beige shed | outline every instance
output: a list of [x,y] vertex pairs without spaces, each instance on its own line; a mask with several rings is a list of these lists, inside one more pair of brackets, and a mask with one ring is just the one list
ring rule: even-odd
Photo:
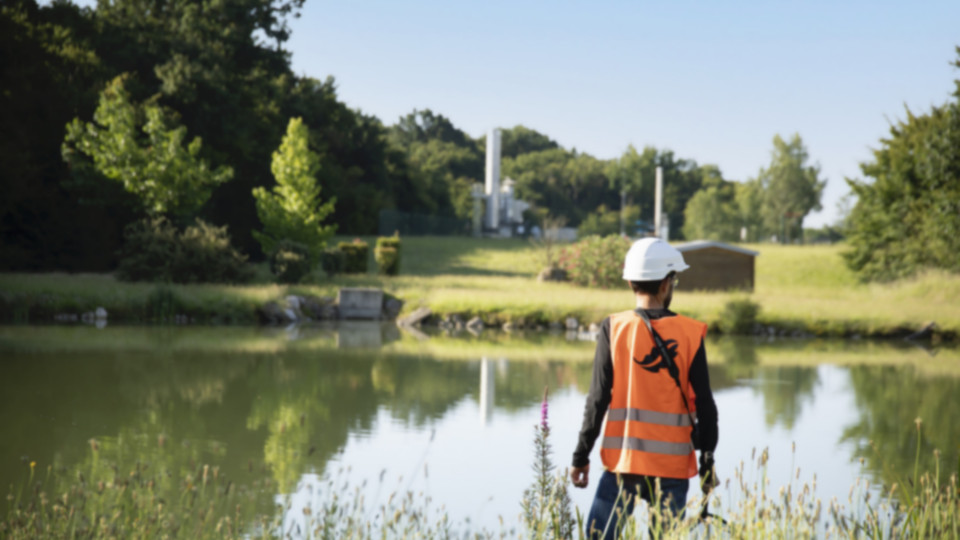
[[681,274],[680,288],[684,290],[727,290],[736,289],[750,291],[754,289],[755,273],[755,259],[759,254],[758,252],[716,241],[699,240],[673,246],[682,253],[685,261],[691,267]]

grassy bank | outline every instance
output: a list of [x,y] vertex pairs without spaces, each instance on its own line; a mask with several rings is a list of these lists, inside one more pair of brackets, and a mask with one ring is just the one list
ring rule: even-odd
[[[162,321],[174,314],[185,314],[199,324],[255,324],[257,305],[292,294],[331,296],[342,286],[376,286],[406,301],[405,312],[424,305],[441,314],[479,315],[491,326],[510,321],[525,324],[545,324],[572,316],[585,323],[598,322],[608,313],[632,307],[629,291],[585,289],[564,283],[539,283],[533,278],[540,267],[538,251],[527,241],[432,237],[404,239],[400,277],[385,277],[372,274],[334,277],[292,287],[260,282],[246,286],[129,284],[116,282],[110,275],[68,274],[0,274],[0,316],[6,322],[49,323],[59,313],[83,313],[102,306],[108,310],[110,322],[145,323]],[[912,279],[886,284],[861,284],[845,266],[840,256],[843,246],[783,246],[762,244],[747,246],[760,252],[756,265],[756,288],[752,294],[684,291],[682,281],[673,301],[675,309],[708,322],[715,331],[724,328],[724,308],[733,300],[747,298],[761,307],[757,322],[781,333],[803,333],[825,336],[888,336],[908,334],[935,320],[940,338],[955,341],[960,333],[960,311],[954,299],[960,298],[960,276],[931,271]]]

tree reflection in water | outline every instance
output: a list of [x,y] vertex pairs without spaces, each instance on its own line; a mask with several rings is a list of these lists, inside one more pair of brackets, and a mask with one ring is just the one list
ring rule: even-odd
[[[960,473],[957,469],[960,450],[960,423],[956,419],[960,386],[958,376],[924,373],[912,367],[901,368],[888,366],[855,366],[850,368],[851,381],[861,419],[844,431],[843,439],[857,444],[855,457],[864,459],[869,471],[888,486],[898,482],[901,486],[912,477],[919,451],[919,473],[938,471],[934,451],[940,451],[939,469],[946,479],[950,473]],[[922,430],[914,428],[916,418],[922,419]]]
[[[265,340],[274,346],[266,348],[261,334],[250,351],[222,351],[193,343],[197,336],[159,329],[156,335],[140,330],[131,337],[114,340],[124,346],[110,347],[110,340],[84,344],[73,331],[59,348],[46,343],[31,352],[5,354],[5,376],[0,383],[2,409],[14,413],[4,426],[0,446],[0,477],[6,486],[21,481],[22,462],[36,461],[68,469],[87,470],[92,458],[87,441],[92,437],[99,439],[101,463],[117,463],[121,454],[142,453],[143,458],[168,471],[190,470],[198,463],[210,463],[232,478],[254,478],[266,467],[280,492],[289,492],[305,472],[323,474],[327,462],[342,449],[350,434],[370,432],[379,409],[387,411],[396,421],[417,429],[436,421],[458,401],[480,399],[478,362],[432,360],[413,354],[384,354],[376,349],[340,350],[333,339],[308,349],[280,334]],[[495,408],[510,411],[538,403],[544,386],[589,380],[590,365],[544,362],[503,363],[494,371]],[[267,505],[274,492],[263,494]],[[271,347],[275,352],[256,352]],[[44,341],[42,332],[34,336]]]
[[[488,357],[486,394],[496,411],[520,411],[539,404],[544,386],[588,391],[592,369],[592,347],[541,336],[514,344],[500,334],[485,340],[431,337],[429,355],[414,344],[381,335],[378,343],[393,343],[383,348],[337,348],[345,344],[330,329],[299,330],[297,335],[239,329],[52,329],[0,331],[4,376],[0,380],[0,408],[7,413],[0,435],[0,482],[7,486],[22,480],[25,463],[34,461],[76,474],[116,474],[100,467],[131,459],[150,464],[153,471],[196,473],[203,464],[218,467],[217,472],[250,487],[268,475],[274,485],[261,490],[249,508],[269,508],[276,493],[290,492],[305,474],[323,475],[330,460],[342,451],[351,435],[371,434],[381,411],[397,423],[415,429],[427,429],[465,399],[481,404],[481,357]],[[841,442],[854,442],[869,471],[889,484],[912,474],[918,436],[912,420],[919,416],[925,421],[920,440],[920,471],[933,469],[932,449],[940,449],[945,464],[956,464],[960,425],[955,422],[960,368],[930,373],[925,354],[883,346],[795,341],[769,343],[748,339],[709,340],[710,375],[715,392],[748,385],[763,400],[765,425],[792,429],[820,385],[817,363],[848,366],[853,394],[861,419],[845,431]],[[938,365],[960,364],[955,351],[937,358]],[[571,362],[547,360],[569,346]],[[444,346],[466,361],[445,359]],[[513,345],[525,361],[509,361]],[[97,439],[100,454],[93,454],[88,439]]]

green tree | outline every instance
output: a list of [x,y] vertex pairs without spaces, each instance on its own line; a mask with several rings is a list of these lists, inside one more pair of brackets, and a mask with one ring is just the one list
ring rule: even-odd
[[764,191],[763,214],[767,229],[780,232],[778,236],[783,244],[795,239],[802,239],[802,225],[804,217],[811,211],[821,209],[821,196],[827,181],[819,178],[820,170],[818,165],[807,165],[809,155],[799,134],[794,134],[788,143],[776,134],[773,139],[773,148],[770,166],[761,170],[757,178]]
[[[65,189],[70,172],[61,155],[65,124],[77,116],[89,118],[95,108],[104,70],[91,39],[92,26],[81,7],[65,2],[53,2],[41,7],[33,0],[0,2],[0,87],[0,161],[2,168],[0,181],[0,268],[17,270],[70,269],[106,270],[110,268],[122,225],[131,218],[128,206],[117,205],[108,212],[90,203],[93,192]],[[117,185],[110,183],[98,195],[115,203],[133,199]]]
[[395,144],[401,147],[408,147],[415,142],[426,142],[432,140],[438,140],[462,147],[472,147],[479,151],[479,145],[467,134],[458,128],[447,118],[440,114],[433,113],[430,109],[416,110],[400,118],[397,123],[389,131],[389,139]]
[[402,206],[401,210],[464,218],[472,217],[473,203],[471,192],[473,184],[482,180],[484,172],[484,156],[480,144],[454,125],[448,118],[427,109],[422,111],[415,110],[402,118],[388,130],[388,139],[392,147],[405,154],[409,177],[415,199]]
[[620,157],[607,162],[605,173],[610,184],[609,189],[619,196],[620,202],[619,206],[630,206],[637,201],[635,214],[629,222],[624,223],[624,232],[629,233],[633,231],[635,223],[645,216],[644,210],[650,210],[646,215],[646,221],[653,222],[653,205],[643,205],[644,178],[647,178],[647,182],[651,187],[654,183],[656,151],[653,147],[646,147],[641,154],[631,143]]
[[[610,188],[617,192],[638,193],[643,185],[643,175],[647,162],[641,154],[636,149],[631,143],[619,158],[609,161],[607,165],[606,174],[610,182]],[[651,183],[653,178],[651,175]]]
[[605,162],[585,153],[574,153],[573,158],[566,163],[566,184],[563,190],[570,198],[578,210],[581,217],[585,215],[589,209],[609,201],[616,195],[608,190],[609,181],[605,173]]
[[[178,112],[189,133],[203,138],[205,158],[220,163],[229,163],[235,171],[233,180],[219,185],[203,210],[203,217],[211,222],[227,224],[237,242],[247,251],[256,247],[250,231],[258,225],[255,206],[249,195],[253,188],[270,184],[270,152],[280,142],[287,119],[296,115],[286,110],[298,81],[290,67],[289,52],[282,48],[290,34],[286,21],[298,12],[304,0],[99,0],[91,17],[96,27],[96,51],[113,76],[123,73],[136,75],[128,89],[136,102],[157,99],[158,104]],[[306,122],[314,122],[314,117],[306,116]]]
[[378,118],[352,110],[339,100],[332,77],[324,81],[294,76],[284,44],[289,36],[288,20],[302,7],[302,0],[103,0],[90,9],[59,1],[38,7],[35,0],[16,0],[0,4],[0,59],[4,83],[0,99],[0,125],[17,136],[0,139],[0,161],[8,174],[0,175],[4,197],[0,198],[0,266],[7,268],[93,270],[111,270],[124,226],[142,216],[135,213],[136,200],[117,183],[104,181],[94,168],[69,165],[60,157],[65,124],[74,118],[91,119],[99,93],[112,78],[124,73],[132,73],[125,87],[132,103],[148,103],[179,114],[176,120],[204,142],[199,156],[212,164],[230,164],[235,172],[231,181],[218,184],[199,213],[209,222],[227,224],[235,241],[247,251],[259,251],[251,231],[259,225],[251,189],[271,184],[270,155],[280,142],[289,117],[301,117],[312,129],[312,146],[320,153],[324,192],[338,196],[333,218],[341,230],[359,234],[376,232],[378,211],[385,208],[423,210],[405,153],[387,144],[387,130]]
[[649,145],[639,152],[631,144],[619,159],[607,165],[607,173],[610,183],[611,196],[619,197],[620,190],[626,191],[626,204],[637,203],[640,208],[640,218],[651,223],[654,219],[655,180],[656,168],[661,166],[663,177],[663,211],[673,237],[683,237],[685,218],[684,211],[690,198],[700,189],[704,173],[694,160],[677,158],[671,150],[659,150]]
[[92,122],[82,122],[78,117],[68,124],[62,150],[65,160],[73,167],[86,167],[88,158],[94,169],[108,179],[121,183],[125,190],[136,195],[147,213],[153,215],[169,215],[185,220],[193,216],[208,199],[214,187],[229,180],[234,175],[231,168],[224,166],[212,168],[200,156],[202,141],[197,136],[185,146],[186,128],[176,123],[171,112],[155,104],[137,105],[131,102],[129,94],[124,87],[125,77],[114,78],[102,93]]
[[432,139],[426,142],[414,141],[408,149],[407,154],[413,180],[424,205],[431,214],[446,215],[455,215],[462,218],[469,218],[472,214],[473,202],[470,194],[473,184],[480,179],[468,175],[475,174],[479,160],[475,152],[470,148],[437,139]]
[[[631,143],[620,157],[607,162],[605,172],[608,179],[610,189],[620,195],[620,209],[631,208],[631,214],[629,219],[624,215],[623,232],[630,235],[634,232],[637,221],[641,219],[641,207],[630,203],[638,199],[644,186],[643,181],[645,172],[650,174],[648,182],[654,182],[654,168],[652,168],[653,156],[656,152],[650,148],[650,153],[645,149],[641,155]],[[652,223],[653,219],[652,213],[647,220]],[[617,233],[622,229],[618,228]]]
[[620,199],[619,194],[610,189],[610,182],[606,174],[607,163],[589,155],[559,148],[521,154],[514,158],[503,159],[502,172],[516,181],[516,193],[518,198],[527,201],[557,217],[563,217],[569,225],[578,225],[585,216],[600,206],[619,207]]
[[585,217],[577,229],[578,237],[582,238],[593,235],[600,236],[619,235],[621,230],[621,220],[625,225],[625,234],[632,235],[636,229],[634,225],[639,218],[639,208],[635,205],[628,205],[621,209],[608,209],[602,204],[596,210]]
[[768,233],[765,226],[763,215],[763,200],[764,196],[763,187],[758,180],[751,180],[744,182],[737,182],[735,190],[735,201],[741,227],[746,228],[746,241],[756,242],[766,237]]
[[688,239],[701,239],[727,241],[735,241],[739,240],[740,218],[736,202],[736,187],[734,183],[724,180],[715,166],[706,166],[701,168],[704,175],[703,187],[689,200],[685,209],[684,235]]
[[[558,144],[547,136],[535,130],[526,127],[522,125],[518,125],[511,128],[501,129],[501,154],[502,158],[515,158],[519,155],[527,153],[559,148]],[[481,148],[485,148],[486,141],[485,137],[480,137],[479,143]]]
[[570,152],[561,148],[521,154],[514,158],[503,158],[501,168],[503,175],[511,178],[516,181],[515,192],[517,198],[524,200],[555,217],[562,217],[567,223],[576,224],[580,222],[575,217],[575,207],[572,201],[563,194],[562,187],[566,180],[566,164],[571,158]]
[[[669,150],[659,150],[657,156],[655,164],[660,166],[663,170],[663,209],[669,222],[672,236],[682,238],[682,234],[685,216],[684,211],[689,200],[701,188],[703,175],[701,168],[695,160],[675,157],[674,153]],[[648,215],[653,218],[653,203],[655,196],[655,181],[648,181],[644,186],[644,199],[649,200],[650,208]],[[653,172],[649,178],[654,178]]]
[[334,79],[329,77],[324,81],[304,77],[292,81],[284,110],[285,118],[300,117],[310,126],[312,147],[321,155],[321,168],[323,172],[323,189],[337,197],[337,203],[330,220],[338,225],[338,231],[353,234],[375,234],[378,229],[378,218],[380,210],[393,208],[416,212],[425,211],[423,199],[417,184],[416,171],[408,162],[407,148],[388,141],[391,128],[386,128],[379,119],[351,109],[338,100]]
[[871,180],[847,180],[858,199],[847,220],[847,236],[851,249],[845,255],[847,263],[863,280],[887,280],[908,276],[925,267],[943,268],[953,272],[960,271],[960,145],[960,80],[956,80],[956,99],[923,115],[914,115],[908,110],[906,119],[891,127],[890,138],[881,140],[881,147],[874,151],[874,161],[861,164],[862,173]]
[[321,204],[320,197],[321,188],[316,176],[320,170],[320,156],[309,149],[309,131],[300,118],[292,118],[288,125],[287,132],[278,150],[273,153],[271,168],[277,184],[270,193],[263,186],[253,189],[258,215],[265,229],[252,232],[265,253],[272,253],[279,241],[286,239],[304,244],[309,248],[312,262],[316,262],[327,241],[335,233],[336,225],[322,225],[323,220],[334,211],[335,198]]

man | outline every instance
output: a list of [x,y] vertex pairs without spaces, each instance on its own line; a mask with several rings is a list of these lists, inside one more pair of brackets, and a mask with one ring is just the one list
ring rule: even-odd
[[[699,473],[691,437],[693,420],[699,423],[700,471],[702,489],[706,494],[714,486],[713,453],[718,440],[717,411],[710,387],[704,342],[707,326],[703,323],[669,311],[678,273],[689,268],[679,251],[660,239],[646,238],[633,243],[625,258],[623,278],[629,282],[636,299],[636,309],[612,315],[603,321],[596,348],[592,383],[586,401],[583,422],[573,460],[572,483],[582,489],[588,485],[589,457],[606,414],[606,425],[600,452],[604,468],[587,521],[588,538],[614,539],[632,511],[638,495],[649,503],[658,502],[662,514],[682,517],[690,479]],[[663,523],[651,520],[651,535]],[[672,364],[662,357],[664,348],[672,359]],[[660,338],[659,346],[651,330]]]

